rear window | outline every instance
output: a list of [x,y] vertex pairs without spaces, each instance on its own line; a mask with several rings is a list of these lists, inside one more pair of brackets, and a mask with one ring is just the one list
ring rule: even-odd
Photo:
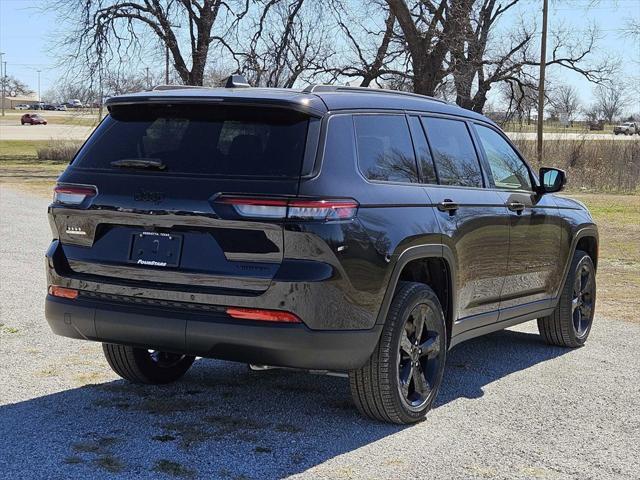
[[159,174],[178,173],[233,176],[296,177],[300,175],[309,118],[299,113],[273,109],[199,105],[128,105],[114,107],[94,136],[81,151],[74,163],[73,167],[129,171],[112,165],[116,160],[149,160],[163,163],[163,170],[150,170]]

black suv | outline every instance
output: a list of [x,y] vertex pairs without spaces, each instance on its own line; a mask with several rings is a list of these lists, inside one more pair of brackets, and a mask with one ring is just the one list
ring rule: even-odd
[[566,183],[563,171],[543,168],[537,176],[498,127],[482,116],[432,98],[399,92],[346,87],[312,86],[303,90],[244,88],[230,80],[230,88],[166,88],[108,99],[108,114],[58,180],[49,216],[54,238],[47,252],[48,293],[45,316],[56,335],[102,342],[107,360],[117,374],[135,383],[168,383],[182,376],[198,356],[348,375],[356,406],[366,415],[387,422],[408,423],[420,420],[432,405],[442,379],[447,350],[465,340],[536,318],[542,338],[553,345],[580,347],[589,335],[594,311],[598,234],[591,216],[581,203],[554,195]]

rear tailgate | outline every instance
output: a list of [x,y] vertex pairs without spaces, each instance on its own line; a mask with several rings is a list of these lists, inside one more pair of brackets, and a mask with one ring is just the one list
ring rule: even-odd
[[[197,290],[226,289],[258,293],[267,289],[283,258],[283,222],[247,220],[238,215],[232,205],[216,202],[222,194],[256,195],[276,198],[297,196],[307,136],[309,118],[299,113],[261,109],[200,106],[137,105],[114,108],[59,180],[62,193],[49,209],[52,225],[60,241],[69,273],[77,276],[118,283],[175,288],[182,286]],[[85,198],[73,197],[72,193],[78,187],[90,190]],[[125,159],[143,163],[139,165],[116,166],[112,163]]]

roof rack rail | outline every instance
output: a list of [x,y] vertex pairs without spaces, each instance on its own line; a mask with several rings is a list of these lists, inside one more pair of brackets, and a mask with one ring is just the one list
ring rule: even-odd
[[172,85],[166,84],[168,85],[157,85],[155,86],[150,90],[155,91],[174,90],[183,89],[207,89],[211,87],[198,86],[194,85]]
[[313,85],[309,85],[302,90],[302,92],[307,93],[330,92],[339,92],[341,91],[350,92],[373,93],[386,94],[408,96],[417,98],[426,99],[446,104],[446,101],[433,97],[414,93],[395,90],[364,87],[348,86],[342,86],[319,84],[315,84]]

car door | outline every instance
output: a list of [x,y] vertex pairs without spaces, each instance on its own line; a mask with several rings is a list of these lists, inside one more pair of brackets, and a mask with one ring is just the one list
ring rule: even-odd
[[504,201],[509,211],[510,243],[507,275],[502,292],[500,305],[501,319],[528,313],[546,307],[560,279],[563,264],[560,260],[562,228],[557,207],[551,196],[541,196],[534,191],[533,177],[531,171],[519,154],[502,133],[490,126],[476,123],[474,127],[490,178],[491,185]]
[[509,243],[509,214],[498,192],[484,188],[486,183],[468,125],[464,120],[437,116],[422,116],[419,122],[415,116],[409,118],[422,172],[432,171],[433,184],[423,186],[437,210],[437,218],[443,233],[443,242],[452,252],[455,259],[454,271],[456,296],[454,317],[457,321],[454,334],[497,321],[502,288],[507,268],[507,255]]

